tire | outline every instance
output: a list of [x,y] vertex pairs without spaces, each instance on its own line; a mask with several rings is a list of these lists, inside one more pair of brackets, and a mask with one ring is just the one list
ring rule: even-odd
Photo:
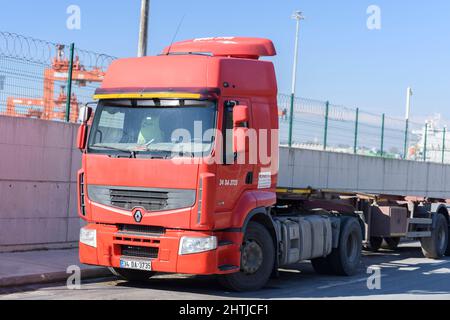
[[450,256],[450,225],[449,228],[449,237],[447,247],[445,254],[445,256]]
[[116,275],[130,282],[145,282],[149,280],[150,278],[156,274],[156,272],[146,271],[128,269],[116,268],[110,268],[111,272]]
[[332,266],[328,258],[329,257],[322,257],[320,258],[313,259],[312,258],[311,263],[316,273],[323,275],[330,275],[334,273],[334,271]]
[[360,225],[357,219],[351,218],[344,222],[339,239],[339,244],[338,248],[333,249],[332,253],[327,257],[334,273],[335,274],[345,276],[351,276],[357,273],[361,262],[362,240],[362,234]]
[[436,216],[435,227],[432,231],[431,237],[420,239],[421,243],[422,251],[425,257],[432,259],[438,259],[444,256],[448,250],[448,246],[449,230],[447,221],[443,214],[437,214]]
[[379,237],[371,237],[368,242],[364,245],[364,250],[374,252],[378,252],[381,247],[383,242],[383,238]]
[[244,236],[244,241],[241,248],[241,270],[235,273],[219,276],[219,281],[224,287],[233,291],[241,292],[248,291],[255,291],[260,289],[266,285],[272,273],[275,263],[275,249],[272,237],[268,230],[261,224],[254,222],[250,222]]
[[397,249],[401,238],[397,237],[386,237],[388,238],[383,238],[382,248],[385,249],[391,250],[393,251]]

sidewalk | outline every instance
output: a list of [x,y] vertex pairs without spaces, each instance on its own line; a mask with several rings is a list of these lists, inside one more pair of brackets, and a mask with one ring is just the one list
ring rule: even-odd
[[89,266],[81,264],[78,259],[78,249],[57,250],[21,252],[13,253],[0,253],[0,287],[15,286],[43,283],[66,281],[70,274],[66,272],[67,268],[72,265],[78,265],[81,269],[81,279],[100,277],[111,275],[108,269],[101,267]]

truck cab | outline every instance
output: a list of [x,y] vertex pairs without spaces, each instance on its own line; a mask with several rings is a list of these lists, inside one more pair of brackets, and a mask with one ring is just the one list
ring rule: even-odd
[[[90,110],[84,110],[84,122],[79,128],[78,145],[82,152],[82,169],[78,172],[79,216],[88,223],[80,231],[80,261],[86,264],[106,266],[129,280],[146,279],[156,272],[223,275],[229,286],[238,281],[225,275],[240,273],[239,283],[239,290],[256,289],[264,284],[275,268],[277,244],[276,228],[270,216],[270,209],[276,202],[278,135],[277,85],[273,63],[259,58],[276,55],[276,51],[270,39],[227,37],[197,39],[175,43],[158,56],[117,60],[112,63],[101,86],[94,95],[98,102],[91,120]],[[256,235],[258,241],[244,236],[250,226]],[[268,243],[269,249],[264,249],[262,242]]]

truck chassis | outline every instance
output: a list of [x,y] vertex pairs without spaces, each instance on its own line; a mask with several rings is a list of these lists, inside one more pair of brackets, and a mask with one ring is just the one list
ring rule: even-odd
[[[309,220],[320,218],[324,221],[328,220],[331,227],[331,239],[327,239],[327,230],[319,225],[311,229],[312,234],[322,234],[318,237],[332,243],[332,249],[336,249],[340,246],[338,239],[342,232],[341,227],[349,220],[357,221],[361,227],[362,247],[367,250],[378,251],[381,247],[392,250],[396,250],[401,238],[420,240],[423,253],[426,257],[434,259],[450,254],[450,247],[448,243],[449,215],[448,206],[445,200],[425,198],[341,192],[330,190],[296,189],[278,188],[277,193],[277,205],[270,211],[275,224],[279,226],[280,258],[280,265],[294,263],[296,255],[292,253],[297,239],[301,238],[304,226],[299,225]],[[321,273],[323,269],[313,260],[322,257],[316,257],[318,253],[309,255],[308,259],[312,259],[315,269]],[[287,232],[287,225],[291,225],[297,223],[300,232]],[[308,257],[304,253],[307,249],[300,242],[299,257]],[[327,256],[329,249],[324,246],[323,254]],[[322,241],[313,237],[311,244],[318,240],[320,247]],[[353,272],[344,272],[345,275]]]

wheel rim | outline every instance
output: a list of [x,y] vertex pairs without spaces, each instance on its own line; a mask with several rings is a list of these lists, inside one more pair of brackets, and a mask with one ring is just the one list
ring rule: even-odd
[[350,233],[348,238],[347,239],[346,247],[347,257],[349,261],[353,261],[356,257],[358,253],[357,246],[358,248],[357,242],[357,238],[354,232],[353,232],[351,233]]
[[242,251],[241,266],[242,270],[247,274],[253,274],[257,272],[261,266],[263,262],[263,251],[261,247],[257,242],[253,240],[249,240],[244,243]]

